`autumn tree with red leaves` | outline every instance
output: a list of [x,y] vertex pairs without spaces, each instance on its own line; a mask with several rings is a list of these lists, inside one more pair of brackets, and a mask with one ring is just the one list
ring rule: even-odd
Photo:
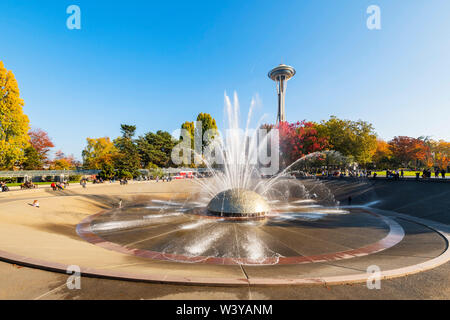
[[29,131],[30,141],[31,146],[35,149],[40,156],[43,161],[49,160],[48,159],[48,153],[50,149],[54,147],[54,145],[47,132],[46,132],[41,129],[34,129]]
[[30,143],[28,147],[24,149],[25,159],[22,164],[23,169],[30,170],[38,170],[43,168],[44,164],[48,162],[48,154],[50,149],[54,147],[53,143],[46,132],[40,129],[33,129],[28,132],[30,139]]
[[80,166],[80,162],[79,164],[75,159],[73,155],[66,156],[61,150],[58,150],[55,154],[55,159],[51,162],[50,169],[55,170],[67,170],[74,169],[78,166]]
[[319,135],[315,123],[311,122],[302,121],[300,122],[291,123],[285,122],[280,122],[277,126],[269,125],[263,125],[262,128],[267,129],[275,128],[279,130],[279,133],[281,162],[284,167],[288,166],[297,160],[308,154],[318,151],[326,150],[329,146],[327,137],[319,137]]
[[397,136],[392,139],[389,143],[390,149],[396,162],[404,167],[411,165],[416,166],[418,161],[426,161],[427,156],[430,152],[430,148],[421,139],[404,136]]

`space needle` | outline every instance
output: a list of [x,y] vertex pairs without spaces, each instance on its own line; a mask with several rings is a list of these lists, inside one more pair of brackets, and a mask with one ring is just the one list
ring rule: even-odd
[[285,100],[286,86],[286,82],[295,75],[296,72],[294,68],[290,66],[284,64],[280,64],[280,65],[271,70],[268,74],[269,78],[276,82],[277,87],[278,99],[278,105],[277,124],[281,122],[286,121],[285,110]]

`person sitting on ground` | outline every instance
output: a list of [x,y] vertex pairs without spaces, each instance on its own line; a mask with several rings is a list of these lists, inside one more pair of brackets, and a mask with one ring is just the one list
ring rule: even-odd
[[38,200],[34,200],[32,206],[35,207],[39,208],[40,207],[39,202]]
[[2,181],[3,182],[0,182],[1,191],[4,192],[5,192],[9,191],[9,187]]
[[53,190],[54,191],[58,190],[57,189],[55,182],[52,182],[51,185],[50,185]]
[[58,182],[56,185],[57,189],[59,190],[63,190],[64,189],[62,185],[60,185],[62,184]]

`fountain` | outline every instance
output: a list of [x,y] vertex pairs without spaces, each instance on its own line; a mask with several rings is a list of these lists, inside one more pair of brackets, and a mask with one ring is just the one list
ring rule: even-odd
[[[225,94],[225,108],[228,130],[211,141],[207,149],[214,150],[215,157],[194,154],[199,157],[212,175],[206,178],[196,177],[187,187],[189,192],[157,196],[153,195],[131,206],[113,210],[94,217],[78,229],[79,233],[89,241],[145,258],[170,261],[177,263],[202,263],[228,265],[261,265],[310,263],[322,259],[344,259],[352,256],[352,251],[348,249],[348,243],[361,243],[365,245],[380,241],[390,233],[385,221],[373,215],[342,208],[325,185],[317,179],[298,180],[289,172],[296,164],[306,160],[302,159],[279,172],[278,167],[267,177],[268,162],[261,166],[258,159],[270,140],[272,146],[278,137],[275,129],[262,136],[256,131],[249,130],[250,120],[257,100],[252,99],[244,129],[240,129],[239,102],[236,92],[232,100]],[[343,235],[328,230],[337,225],[359,225],[376,229],[372,234],[363,229],[347,232]],[[340,251],[338,255],[330,258],[330,250]],[[277,161],[278,153],[274,153],[273,161]],[[262,117],[257,126],[261,125]]]
[[[219,157],[214,159],[203,156],[202,160],[211,173],[209,178],[196,177],[190,187],[191,191],[184,195],[169,194],[164,198],[153,197],[132,207],[112,210],[97,217],[91,221],[86,231],[102,239],[95,243],[112,242],[141,257],[187,263],[206,263],[252,265],[291,264],[311,262],[310,254],[320,256],[329,252],[329,246],[319,249],[315,246],[311,247],[309,237],[314,237],[314,241],[327,242],[334,236],[322,231],[337,221],[344,224],[360,219],[362,215],[355,215],[349,210],[340,208],[332,193],[319,180],[311,179],[304,181],[296,179],[289,173],[292,166],[264,178],[264,168],[256,161],[262,149],[267,148],[266,141],[274,137],[272,130],[261,139],[257,132],[249,129],[250,121],[256,102],[252,99],[244,131],[239,127],[239,103],[236,93],[232,100],[225,94],[225,110],[228,116],[228,129],[222,138],[214,139],[209,146]],[[386,235],[388,231],[384,222],[372,216],[364,216],[364,225],[371,225],[381,230],[373,236],[377,239]],[[355,232],[331,241],[347,243],[353,237],[361,237]],[[222,160],[219,170],[213,160]]]
[[262,216],[270,211],[270,207],[266,200],[259,194],[253,191],[242,189],[228,189],[230,190],[223,191],[217,194],[208,204],[207,209],[210,213],[215,213],[221,216],[242,217],[258,217]]

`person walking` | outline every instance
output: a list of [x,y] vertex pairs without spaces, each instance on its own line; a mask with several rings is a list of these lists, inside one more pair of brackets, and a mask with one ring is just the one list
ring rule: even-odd
[[404,178],[404,171],[402,168],[400,172],[401,174],[401,178]]
[[348,198],[348,205],[350,206],[352,201],[352,197],[350,195]]

